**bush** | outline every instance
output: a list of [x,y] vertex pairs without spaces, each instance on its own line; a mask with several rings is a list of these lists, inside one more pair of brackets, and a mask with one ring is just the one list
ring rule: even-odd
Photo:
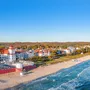
[[45,62],[50,60],[51,59],[47,57],[43,57],[35,56],[31,58],[28,59],[34,62],[36,62],[40,61]]
[[76,50],[76,54],[81,54],[82,50]]

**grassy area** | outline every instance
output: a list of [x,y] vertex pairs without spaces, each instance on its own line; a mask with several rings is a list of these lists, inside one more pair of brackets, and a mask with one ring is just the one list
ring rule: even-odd
[[73,55],[60,57],[59,59],[56,59],[51,61],[47,61],[46,64],[46,65],[51,64],[53,64],[66,61],[73,59],[79,58],[85,56],[90,55],[90,53],[84,53],[86,54],[81,55],[83,54]]

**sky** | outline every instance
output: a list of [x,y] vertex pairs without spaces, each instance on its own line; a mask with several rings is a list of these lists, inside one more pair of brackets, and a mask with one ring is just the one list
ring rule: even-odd
[[65,42],[72,41],[70,42],[77,41],[90,41],[90,0],[0,0],[0,42]]

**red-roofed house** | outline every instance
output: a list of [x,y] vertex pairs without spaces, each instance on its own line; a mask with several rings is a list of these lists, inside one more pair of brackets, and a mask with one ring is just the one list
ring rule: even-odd
[[2,59],[6,59],[6,61],[12,62],[16,61],[15,50],[11,45],[9,48],[10,49],[4,49],[0,50],[1,56]]
[[35,50],[36,55],[41,57],[46,56],[50,56],[50,50],[46,49],[39,49]]

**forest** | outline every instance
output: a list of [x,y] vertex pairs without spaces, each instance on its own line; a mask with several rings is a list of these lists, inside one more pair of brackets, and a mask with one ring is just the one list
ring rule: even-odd
[[34,49],[42,47],[43,48],[66,48],[70,46],[77,47],[85,46],[86,45],[90,45],[90,42],[0,42],[0,49],[3,48],[7,48],[11,45],[15,47],[16,48],[28,49],[26,50],[30,49]]

